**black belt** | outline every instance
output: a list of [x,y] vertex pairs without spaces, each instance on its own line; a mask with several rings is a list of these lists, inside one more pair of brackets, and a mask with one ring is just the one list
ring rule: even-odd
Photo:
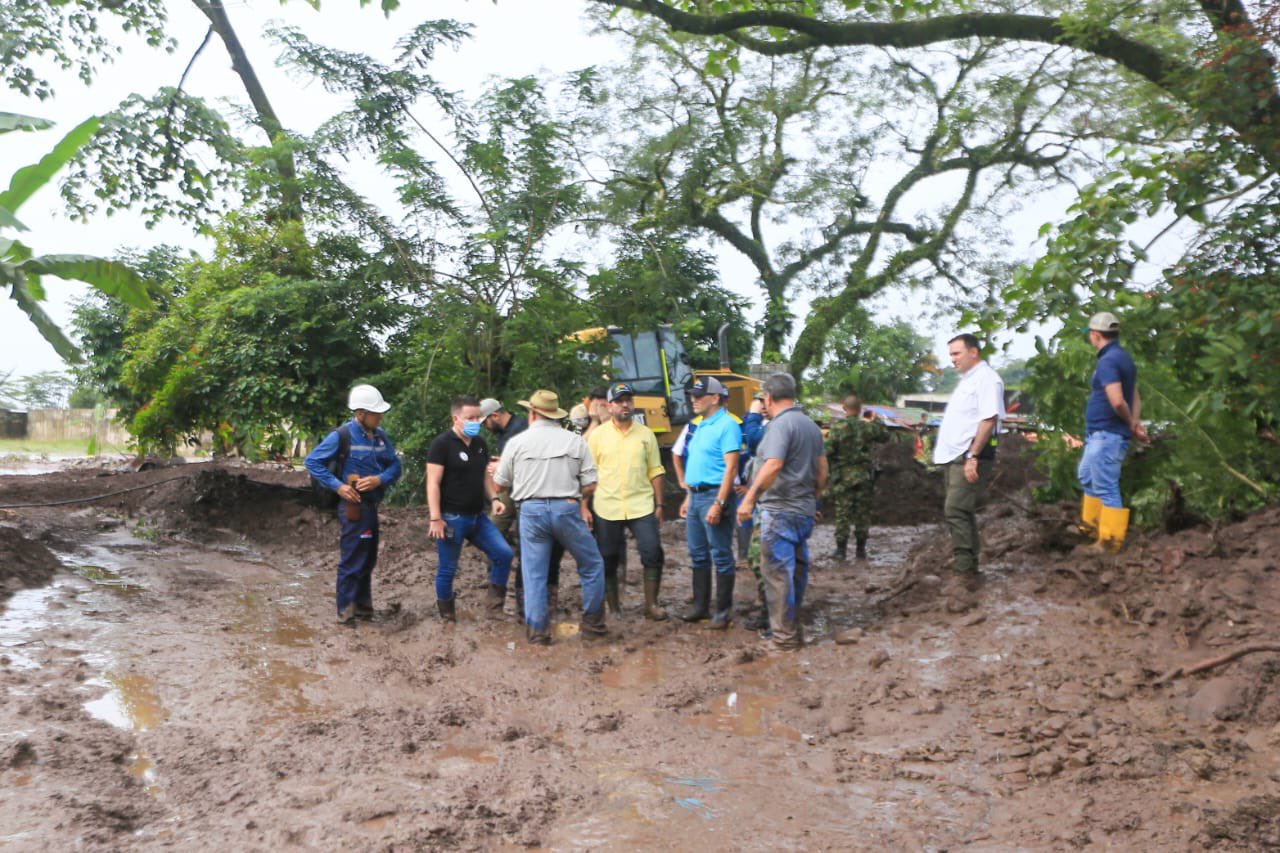
[[720,485],[719,483],[712,485],[690,485],[688,489],[692,492],[702,492],[714,490],[718,490]]

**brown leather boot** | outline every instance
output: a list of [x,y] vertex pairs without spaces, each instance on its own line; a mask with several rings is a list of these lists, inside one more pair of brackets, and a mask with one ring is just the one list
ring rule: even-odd
[[489,583],[486,595],[486,600],[485,605],[486,609],[491,616],[500,616],[502,613],[507,591],[505,586]]
[[456,623],[456,612],[455,607],[456,599],[444,600],[437,599],[437,606],[439,614],[443,621],[450,623]]
[[607,635],[607,628],[605,622],[605,615],[603,610],[593,614],[584,614],[582,618],[580,628],[581,632],[584,636],[597,637],[601,637]]
[[652,621],[665,621],[668,617],[667,612],[658,604],[658,598],[660,587],[660,577],[654,576],[644,577],[643,583],[645,600],[644,617]]

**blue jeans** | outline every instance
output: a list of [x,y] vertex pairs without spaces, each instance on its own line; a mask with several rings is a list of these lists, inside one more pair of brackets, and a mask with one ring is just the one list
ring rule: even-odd
[[766,597],[775,644],[785,646],[799,644],[799,615],[807,585],[810,563],[808,541],[814,526],[814,518],[804,514],[761,509],[760,518],[762,569],[768,592]]
[[730,576],[734,574],[735,561],[733,548],[736,511],[736,497],[731,493],[730,498],[722,509],[720,523],[710,526],[705,519],[707,511],[714,503],[717,493],[713,488],[702,492],[691,492],[687,513],[686,528],[689,554],[692,568],[696,571],[709,569],[714,565],[717,574]]
[[453,600],[453,583],[461,550],[465,541],[470,541],[490,559],[489,582],[500,587],[506,587],[513,558],[513,551],[495,526],[485,514],[468,515],[444,513],[445,537],[435,541],[438,564],[436,579],[436,594],[441,601]]
[[1100,498],[1104,507],[1119,508],[1123,507],[1119,486],[1121,468],[1129,443],[1129,439],[1116,433],[1105,431],[1095,431],[1086,437],[1083,454],[1078,467],[1078,478],[1086,495]]
[[545,632],[548,627],[547,578],[553,541],[558,542],[575,558],[580,578],[584,614],[592,615],[602,613],[604,604],[603,562],[594,537],[580,515],[578,502],[564,499],[532,499],[521,502],[519,510],[519,526],[526,626],[531,633]]
[[352,604],[372,607],[371,576],[377,561],[379,538],[379,526],[377,504],[366,498],[360,504],[361,512],[359,520],[351,521],[346,518],[347,501],[340,501],[337,511],[340,527],[340,558],[337,571],[336,590],[336,605],[339,613]]

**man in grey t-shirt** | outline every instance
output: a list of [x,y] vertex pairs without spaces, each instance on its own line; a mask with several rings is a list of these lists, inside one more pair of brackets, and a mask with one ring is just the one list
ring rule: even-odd
[[738,506],[739,521],[750,518],[754,504],[759,500],[763,573],[768,590],[767,599],[774,647],[785,652],[800,648],[803,643],[799,619],[810,563],[808,540],[814,527],[817,502],[827,484],[828,469],[821,429],[795,404],[795,381],[790,374],[780,373],[771,375],[763,386],[765,411],[771,419],[755,455],[757,468],[752,484]]

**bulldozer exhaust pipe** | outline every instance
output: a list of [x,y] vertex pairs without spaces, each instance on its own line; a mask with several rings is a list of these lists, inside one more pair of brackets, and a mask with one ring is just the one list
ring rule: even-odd
[[717,337],[720,367],[724,371],[728,372],[730,368],[730,364],[727,341],[727,334],[730,327],[730,323],[725,323],[720,326],[717,332]]

